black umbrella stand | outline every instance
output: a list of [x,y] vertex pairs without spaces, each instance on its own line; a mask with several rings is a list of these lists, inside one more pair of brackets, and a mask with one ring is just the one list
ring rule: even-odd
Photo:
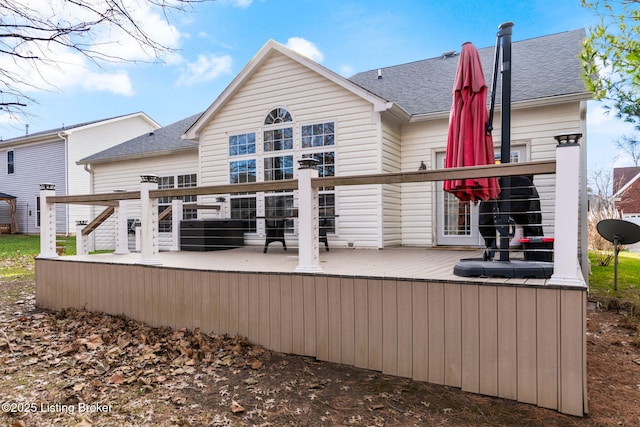
[[[509,248],[510,242],[510,235],[509,230],[511,226],[509,213],[511,209],[511,177],[507,176],[500,179],[501,189],[500,198],[497,204],[498,210],[494,212],[494,223],[500,238],[499,261],[479,259],[463,259],[454,266],[454,275],[465,277],[496,277],[519,278],[550,278],[553,272],[553,263],[540,261],[510,260]],[[513,22],[505,22],[499,26],[496,41],[495,56],[489,114],[486,126],[488,134],[492,131],[494,114],[498,67],[502,58],[501,75],[501,140],[500,163],[510,163],[511,155],[510,143],[511,117],[511,90],[512,50],[511,52]]]

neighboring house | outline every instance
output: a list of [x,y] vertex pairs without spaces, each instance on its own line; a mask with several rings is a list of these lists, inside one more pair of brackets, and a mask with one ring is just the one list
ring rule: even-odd
[[[62,195],[85,194],[92,192],[89,173],[82,166],[75,164],[81,158],[132,138],[159,128],[159,124],[142,112],[105,119],[93,121],[31,134],[0,142],[0,157],[3,161],[3,166],[0,172],[0,191],[16,197],[16,217],[21,233],[40,233],[39,212],[39,184],[44,183],[53,183],[56,187],[56,194]],[[86,219],[90,213],[90,206],[60,204],[56,211],[56,228],[60,234],[67,234],[75,231],[75,220]],[[0,223],[10,223],[10,218],[8,209],[0,209]]]
[[[297,178],[297,159],[311,155],[320,161],[320,175],[349,175],[417,170],[424,163],[429,170],[442,167],[446,143],[453,82],[458,60],[455,54],[363,72],[347,79],[274,41],[268,41],[223,92],[186,132],[184,138],[198,142],[197,150],[189,151],[191,158],[184,153],[184,167],[174,168],[175,156],[146,156],[129,163],[114,158],[110,164],[83,159],[94,171],[95,189],[138,188],[139,174],[152,173],[163,176],[169,167],[172,174],[185,173],[185,167],[197,167],[198,186]],[[462,203],[442,191],[439,183],[324,188],[320,193],[321,214],[337,217],[328,230],[331,244],[340,247],[382,248],[391,246],[478,245],[477,206]],[[581,29],[513,43],[511,136],[512,140],[512,161],[555,159],[556,142],[553,136],[565,133],[586,133],[586,101],[591,98],[582,81],[579,54],[585,34]],[[264,223],[255,217],[285,212],[297,203],[294,191],[285,193],[227,194],[226,211],[230,217],[245,219],[247,231],[245,237],[248,244],[264,244]],[[553,235],[553,176],[535,177],[542,197],[546,233]],[[491,82],[494,47],[479,49],[489,86]],[[493,136],[498,150],[500,141],[500,109],[497,105]],[[288,232],[291,239],[296,237],[296,222],[290,220]],[[200,203],[212,203],[215,196],[201,197]],[[586,183],[585,179],[582,184],[586,209]]]
[[616,208],[620,213],[623,219],[633,222],[640,225],[640,167],[632,167],[614,168],[613,173],[613,198]]
[[[79,160],[77,163],[91,172],[91,193],[106,193],[118,190],[139,191],[140,175],[147,174],[159,175],[159,188],[189,187],[198,185],[198,146],[196,142],[183,139],[181,135],[196,121],[200,113],[164,127],[160,128]],[[106,249],[114,247],[113,219],[97,228],[92,246],[96,249]],[[170,222],[160,223],[161,243],[169,244],[169,237],[166,232],[170,231]],[[139,219],[139,204],[133,202],[128,209],[128,215],[132,220]],[[196,217],[197,212],[185,208],[184,219]],[[170,204],[169,198],[158,201],[161,209]],[[83,219],[91,219],[102,210],[98,207],[93,207],[93,214]],[[196,197],[189,197],[184,202],[196,202]]]

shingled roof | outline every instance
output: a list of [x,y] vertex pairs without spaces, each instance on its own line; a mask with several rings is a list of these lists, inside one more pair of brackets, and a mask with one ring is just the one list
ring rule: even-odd
[[142,157],[150,153],[159,154],[168,153],[188,149],[195,149],[199,143],[182,139],[184,133],[197,119],[202,113],[198,113],[174,123],[151,132],[132,139],[82,159],[76,163],[81,164],[97,163],[123,159],[129,159]]
[[[512,46],[512,103],[523,101],[570,95],[589,95],[581,78],[582,70],[579,56],[586,31],[580,29],[521,41],[513,41]],[[449,111],[452,100],[452,89],[458,61],[458,55],[444,56],[362,72],[354,75],[349,80],[388,101],[396,103],[411,115],[421,115]],[[490,89],[493,70],[495,46],[479,49],[486,82]],[[500,104],[500,78],[498,74],[498,89],[495,103]],[[377,78],[379,69],[381,78]]]
[[[0,145],[5,144],[13,144],[26,142],[41,137],[56,136],[62,132],[68,132],[73,130],[100,123],[102,123],[127,117],[138,115],[142,115],[147,116],[142,112],[138,112],[136,113],[126,114],[103,119],[94,120],[60,127],[31,133],[21,136],[8,139],[0,140]],[[147,117],[149,121],[153,119]]]

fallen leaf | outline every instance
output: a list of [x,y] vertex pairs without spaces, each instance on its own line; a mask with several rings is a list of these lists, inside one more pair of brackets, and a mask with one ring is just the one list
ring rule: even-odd
[[85,344],[86,347],[91,350],[95,350],[103,344],[103,341],[100,335],[96,334],[90,336]]
[[238,402],[234,401],[232,401],[230,408],[233,413],[238,413],[243,412],[245,411],[244,407],[239,404]]
[[92,425],[92,424],[87,418],[83,417],[81,421],[79,423],[75,424],[75,427],[91,427]]
[[256,360],[251,364],[251,368],[255,370],[260,369],[263,365],[263,364],[260,360]]
[[116,372],[109,378],[109,382],[113,383],[114,384],[122,384],[125,380],[125,379],[120,373]]

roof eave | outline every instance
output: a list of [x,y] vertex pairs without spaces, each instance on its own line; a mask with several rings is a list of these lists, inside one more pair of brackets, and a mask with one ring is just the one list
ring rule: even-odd
[[143,112],[138,112],[103,120],[98,121],[86,125],[63,130],[59,132],[67,135],[83,130],[91,129],[91,128],[132,118],[137,117],[141,118],[148,123],[153,129],[158,129],[162,126],[154,120],[145,113]]
[[[578,93],[541,98],[525,100],[525,101],[512,102],[512,109],[517,110],[527,108],[532,108],[572,102],[577,102],[594,99],[592,93],[588,92],[581,92],[583,93]],[[435,112],[411,115],[410,123],[428,121],[449,118],[450,112],[448,111],[438,111],[440,112]],[[501,104],[495,104],[495,111],[501,111]]]
[[405,110],[397,104],[392,102],[388,102],[383,111],[386,111],[391,117],[400,122],[404,123],[408,123],[411,119],[411,115]]
[[89,160],[81,159],[75,163],[79,165],[92,164],[101,164],[110,163],[118,161],[123,161],[134,160],[152,157],[157,157],[161,156],[170,155],[182,152],[198,150],[198,146],[196,145],[189,147],[185,147],[168,150],[156,151],[119,156],[101,159],[93,160]]
[[612,197],[612,198],[621,197],[623,193],[627,191],[633,184],[634,183],[640,179],[640,173],[638,173],[616,192]]
[[202,129],[213,115],[238,91],[246,80],[250,77],[258,70],[260,65],[269,58],[271,53],[278,52],[288,57],[294,61],[316,72],[336,84],[373,104],[375,111],[384,111],[391,107],[391,103],[372,93],[343,77],[335,73],[327,68],[273,40],[269,40],[247,64],[243,69],[223,91],[217,99],[213,103],[184,134],[183,138],[190,140],[198,140]]

